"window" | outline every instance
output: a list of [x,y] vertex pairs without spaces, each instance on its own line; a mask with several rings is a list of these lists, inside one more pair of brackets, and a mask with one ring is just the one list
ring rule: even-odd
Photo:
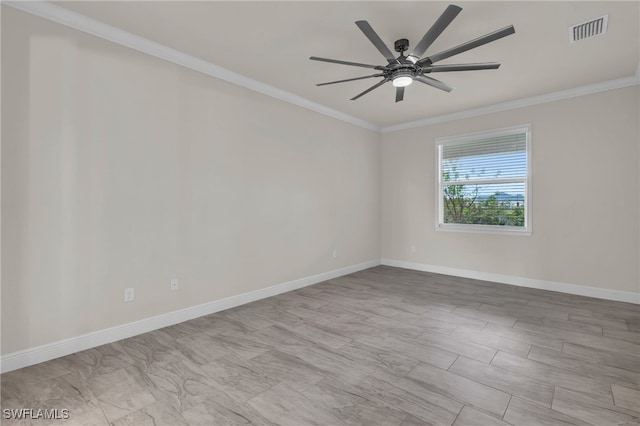
[[531,234],[530,203],[530,125],[528,125],[477,133],[436,139],[437,159],[437,230],[502,233],[526,235]]

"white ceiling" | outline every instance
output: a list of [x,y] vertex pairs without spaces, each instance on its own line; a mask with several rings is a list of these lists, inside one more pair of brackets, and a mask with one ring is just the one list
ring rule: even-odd
[[[371,70],[308,60],[310,55],[381,65],[387,62],[353,22],[366,19],[392,50],[395,39],[407,37],[413,47],[445,9],[449,2],[372,2],[364,1],[274,2],[270,1],[248,2],[123,1],[118,2],[83,1],[79,2],[55,2],[60,6],[178,50],[238,73],[381,127],[388,126],[627,77],[635,75],[640,59],[640,2],[595,1],[591,2],[454,2],[464,9],[425,54],[437,52],[511,24],[515,26],[516,34],[450,58],[438,63],[501,62],[502,66],[497,70],[440,73],[434,76],[455,88],[450,94],[415,82],[405,90],[405,101],[396,104],[393,86],[389,83],[355,101],[348,100],[379,80],[375,79],[318,87],[317,83],[372,74]],[[572,44],[568,42],[568,27],[608,13],[608,33]]]

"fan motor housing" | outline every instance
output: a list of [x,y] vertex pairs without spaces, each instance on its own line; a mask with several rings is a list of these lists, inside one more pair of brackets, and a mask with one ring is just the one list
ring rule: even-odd
[[414,73],[410,68],[399,68],[401,69],[394,70],[391,75],[391,78],[394,79],[402,76],[413,77]]

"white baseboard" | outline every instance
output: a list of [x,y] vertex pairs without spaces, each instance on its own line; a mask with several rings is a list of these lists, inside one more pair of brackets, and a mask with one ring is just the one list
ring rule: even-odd
[[356,272],[380,265],[379,259],[362,263],[287,282],[261,289],[198,305],[98,331],[5,355],[0,358],[0,372],[4,373],[71,354],[105,344],[113,342],[196,318],[255,301]]
[[546,290],[610,300],[640,304],[640,293],[613,290],[499,274],[389,259],[380,259],[366,262],[283,283],[269,287],[167,313],[52,343],[8,354],[0,357],[0,372],[4,373],[57,358],[105,344],[131,337],[206,315],[262,299],[377,266],[382,265],[462,277]]
[[381,263],[383,265],[415,270],[455,276],[507,284],[524,287],[540,289],[596,298],[638,304],[640,304],[640,293],[612,290],[578,285],[558,282],[541,280],[507,275],[470,270],[412,262],[382,258]]

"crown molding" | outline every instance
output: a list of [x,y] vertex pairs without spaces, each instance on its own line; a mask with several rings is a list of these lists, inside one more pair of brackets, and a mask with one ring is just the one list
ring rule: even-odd
[[46,1],[2,1],[3,4],[25,12],[69,27],[167,61],[234,84],[318,113],[376,132],[380,132],[381,128],[373,124],[312,101],[284,90],[250,78],[172,48],[77,13]]
[[153,56],[167,61],[286,102],[377,133],[387,133],[499,112],[622,88],[640,84],[640,63],[633,76],[563,90],[541,95],[427,118],[400,124],[382,127],[312,101],[292,93],[250,78],[190,55],[69,10],[46,1],[10,1],[0,0],[3,4],[40,17]]
[[381,129],[381,133],[389,133],[397,131],[420,127],[456,120],[516,109],[556,101],[622,88],[640,84],[640,64],[635,75],[618,79],[562,90],[541,95],[472,109],[465,110],[443,115],[431,117],[410,122],[384,127]]

